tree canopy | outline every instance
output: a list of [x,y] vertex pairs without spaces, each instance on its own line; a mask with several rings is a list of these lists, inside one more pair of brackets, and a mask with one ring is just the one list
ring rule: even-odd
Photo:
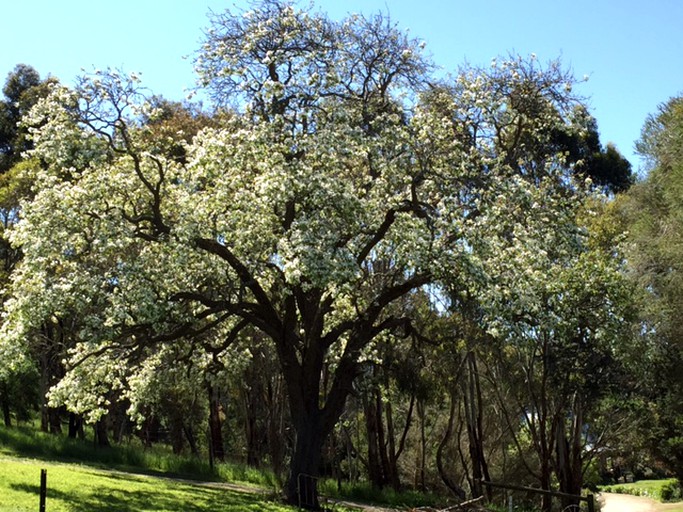
[[628,229],[628,258],[632,275],[646,292],[642,309],[643,330],[652,338],[656,349],[649,359],[656,377],[650,384],[649,396],[653,412],[653,424],[649,425],[649,441],[681,480],[683,473],[683,440],[680,435],[683,419],[680,398],[683,382],[680,370],[683,359],[681,314],[683,310],[683,247],[681,243],[683,233],[682,212],[683,202],[683,98],[675,97],[659,107],[659,111],[646,119],[637,148],[649,163],[650,171],[646,178],[632,187],[618,202],[617,206]]
[[[296,505],[309,490],[299,475],[318,475],[322,446],[339,421],[355,382],[377,359],[386,340],[427,336],[411,301],[449,299],[453,309],[466,302],[478,305],[476,320],[485,335],[522,351],[529,342],[534,359],[540,338],[563,351],[552,364],[594,364],[581,350],[604,349],[618,336],[622,290],[617,259],[591,242],[586,219],[600,198],[597,187],[624,187],[630,170],[616,156],[618,172],[597,171],[602,150],[593,138],[597,132],[573,91],[574,79],[556,61],[545,65],[533,58],[503,58],[488,69],[465,67],[449,80],[435,80],[419,42],[396,28],[386,16],[352,16],[339,22],[279,0],[266,0],[251,12],[215,14],[195,63],[201,82],[216,103],[212,116],[145,95],[137,77],[110,70],[83,77],[74,89],[55,84],[22,120],[34,144],[28,154],[38,163],[23,170],[36,195],[25,203],[11,241],[26,255],[13,274],[12,297],[8,302],[2,349],[16,359],[46,325],[58,329],[67,354],[67,373],[51,391],[51,400],[96,421],[108,410],[114,393],[127,397],[136,415],[157,370],[184,387],[194,379],[209,386],[215,374],[240,364],[239,340],[256,332],[270,341],[284,379],[295,438],[286,495]],[[585,389],[584,366],[567,371],[572,382],[557,382],[557,403]],[[168,369],[169,360],[187,364],[186,381]],[[554,428],[573,412],[558,407]]]

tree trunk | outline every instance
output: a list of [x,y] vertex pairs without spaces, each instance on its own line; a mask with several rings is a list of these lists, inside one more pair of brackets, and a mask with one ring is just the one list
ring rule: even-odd
[[110,446],[108,434],[107,421],[107,417],[105,416],[98,420],[94,426],[95,434],[95,446],[101,448]]
[[268,427],[268,445],[270,456],[272,469],[281,484],[283,474],[283,467],[285,448],[285,437],[284,418],[286,405],[285,404],[285,399],[282,395],[279,375],[277,375],[267,384],[267,405],[268,415],[267,419]]
[[212,464],[214,460],[223,461],[225,457],[220,414],[220,403],[218,393],[212,385],[207,382],[207,391],[209,403],[209,439],[210,457]]
[[[463,382],[463,395],[470,456],[472,467],[472,493],[475,498],[483,495],[484,490],[480,484],[481,480],[490,480],[483,444],[483,406],[478,371],[474,352],[469,352],[467,356],[467,375]],[[491,490],[487,487],[487,495],[491,500]]]
[[56,408],[48,407],[47,409],[49,428],[49,432],[52,434],[62,434],[61,417],[62,408]]
[[369,479],[373,488],[383,488],[386,482],[383,470],[383,465],[381,459],[380,429],[382,428],[381,423],[381,401],[377,401],[373,391],[368,398],[368,396],[363,397],[364,407],[364,413],[366,425],[367,447],[367,467]]
[[[421,399],[417,401],[417,412],[420,423],[420,447],[418,455],[418,462],[417,466],[419,473],[419,479],[416,479],[415,486],[423,492],[427,491],[426,490],[426,430],[425,426],[426,420],[425,402]],[[438,457],[438,451],[437,453],[437,459]]]
[[181,454],[183,451],[185,442],[184,427],[182,419],[179,414],[174,411],[168,425],[171,444],[173,453],[177,455]]
[[447,427],[443,437],[437,449],[436,460],[438,472],[444,484],[461,500],[465,500],[466,496],[465,490],[454,481],[446,472],[443,462],[443,453],[452,435],[453,428],[456,410],[456,400],[451,392],[451,402]]
[[186,425],[183,430],[184,430],[185,436],[187,440],[190,447],[191,453],[194,456],[198,456],[199,454],[196,437],[192,425]]
[[247,452],[246,462],[248,466],[255,467],[259,467],[261,458],[260,439],[258,428],[258,423],[256,415],[255,408],[250,406],[249,400],[245,398],[245,436]]
[[80,415],[78,415],[75,413],[70,413],[69,416],[68,437],[73,439],[78,438],[82,439],[84,436],[83,425],[83,421]]
[[[555,427],[556,474],[561,492],[578,496],[581,492],[583,481],[583,466],[581,439],[583,422],[580,398],[574,397],[571,418],[571,428],[568,434],[566,422],[563,416],[559,418]],[[563,507],[580,504],[578,498],[562,498]]]
[[[549,459],[549,456],[547,456],[541,461],[540,476],[540,481],[541,489],[546,490],[551,490],[551,471]],[[544,494],[542,497],[542,501],[541,508],[542,512],[551,512],[552,506],[552,496]]]
[[4,423],[6,427],[11,427],[11,418],[10,403],[8,387],[7,382],[3,381],[0,385],[0,401],[2,406],[2,410]]
[[296,436],[295,447],[291,462],[290,473],[286,488],[287,501],[292,505],[311,510],[320,510],[317,486],[317,481],[323,444],[326,437],[318,414],[315,413],[299,419],[295,426]]
[[324,360],[322,351],[315,351],[319,348],[313,345],[301,364],[296,364],[289,354],[286,364],[282,364],[283,374],[287,385],[291,416],[296,436],[294,451],[291,461],[289,478],[285,487],[286,497],[289,504],[316,511],[320,508],[317,491],[317,479],[324,444],[342,414],[347,398],[353,389],[352,384],[358,373],[358,365],[354,359],[342,357],[340,361],[332,383],[325,397],[324,404],[321,408],[321,379]]

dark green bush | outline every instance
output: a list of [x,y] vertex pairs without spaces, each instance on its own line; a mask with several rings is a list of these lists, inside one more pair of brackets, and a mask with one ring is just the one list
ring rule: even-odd
[[680,484],[675,481],[670,481],[663,485],[661,489],[661,501],[675,501],[680,500],[683,496],[683,491]]

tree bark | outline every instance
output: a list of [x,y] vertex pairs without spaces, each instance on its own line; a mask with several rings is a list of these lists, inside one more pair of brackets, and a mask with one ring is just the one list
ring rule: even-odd
[[2,407],[3,417],[4,423],[6,427],[11,427],[11,418],[10,403],[8,387],[7,382],[3,381],[0,385],[0,400]]
[[289,478],[286,487],[286,495],[289,503],[298,507],[310,510],[319,510],[320,506],[317,487],[317,481],[322,450],[325,437],[318,413],[300,419],[295,426],[296,436],[295,447],[292,459]]
[[[470,456],[472,467],[472,493],[475,498],[482,496],[484,491],[479,481],[484,480],[490,480],[483,444],[484,440],[483,427],[483,406],[478,372],[475,353],[470,351],[467,356],[467,375],[463,387],[463,395]],[[491,490],[486,489],[489,499],[491,499]]]
[[218,393],[212,385],[207,382],[207,391],[209,403],[209,435],[210,455],[211,463],[215,460],[223,461],[225,457],[220,414],[220,403]]
[[107,415],[98,420],[95,424],[94,428],[95,432],[95,446],[101,448],[110,446],[109,438],[108,436]]
[[[575,396],[572,402],[572,410],[570,430],[567,432],[566,420],[562,414],[558,419],[555,428],[556,474],[561,492],[578,496],[581,492],[583,481],[583,466],[581,441],[583,418],[580,398]],[[564,507],[579,504],[579,499],[565,497],[562,501]]]
[[186,425],[183,429],[187,441],[190,447],[191,452],[193,456],[199,456],[199,451],[195,434],[192,425]]
[[84,439],[83,420],[81,416],[75,413],[70,413],[69,416],[68,437],[73,439],[77,438]]
[[456,412],[456,400],[451,392],[451,401],[447,426],[444,435],[437,448],[436,459],[437,467],[439,475],[443,482],[456,496],[462,500],[466,498],[465,490],[454,481],[446,472],[443,462],[443,453],[452,435],[453,428]]
[[368,397],[364,397],[364,413],[366,426],[367,444],[367,463],[368,477],[373,488],[383,488],[386,482],[384,476],[383,467],[380,454],[379,429],[381,428],[381,424],[377,418],[381,418],[381,412],[377,408],[382,406],[376,399],[374,392]]

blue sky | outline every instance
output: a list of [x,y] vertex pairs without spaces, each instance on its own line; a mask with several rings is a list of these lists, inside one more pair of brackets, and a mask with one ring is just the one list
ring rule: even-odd
[[[591,111],[597,119],[603,143],[612,142],[638,168],[640,163],[632,148],[647,115],[655,112],[659,104],[683,92],[683,0],[364,0],[314,0],[314,5],[337,20],[349,12],[387,12],[398,25],[424,41],[434,61],[446,71],[456,70],[461,64],[488,65],[492,58],[512,52],[524,55],[535,53],[541,61],[559,58],[579,79],[587,74],[590,78],[579,90],[588,100]],[[0,32],[0,80],[19,63],[31,64],[44,76],[50,73],[69,85],[83,69],[114,67],[142,73],[143,83],[155,93],[174,99],[184,99],[186,89],[193,85],[192,56],[199,47],[209,10],[217,12],[247,6],[246,1],[192,0],[32,0],[14,1],[4,0],[2,7],[3,26]]]

